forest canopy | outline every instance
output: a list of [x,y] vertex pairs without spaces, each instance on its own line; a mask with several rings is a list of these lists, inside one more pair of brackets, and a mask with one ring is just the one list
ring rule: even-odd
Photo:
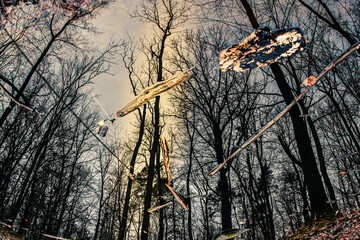
[[[98,34],[92,23],[106,9],[124,3],[120,1],[76,0],[3,0],[0,4],[0,223],[32,239],[46,239],[50,236],[60,239],[268,239],[277,239],[288,236],[304,225],[310,225],[319,220],[355,210],[359,206],[360,100],[359,70],[360,5],[357,0],[223,0],[216,1],[142,0],[134,2],[134,9],[127,9],[126,18],[132,18],[142,24],[146,30],[133,36],[124,32],[123,37],[97,47],[90,43],[91,34]],[[113,103],[116,114],[108,114],[101,103],[101,99],[91,93],[115,64],[120,65],[127,74],[120,80],[128,82],[129,89],[121,89],[132,94],[127,106]],[[131,121],[132,128],[124,131],[118,117]]]

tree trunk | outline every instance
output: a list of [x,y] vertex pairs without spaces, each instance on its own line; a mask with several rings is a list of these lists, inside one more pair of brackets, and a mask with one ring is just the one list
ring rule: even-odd
[[[331,212],[330,206],[327,202],[327,196],[319,172],[309,136],[306,125],[299,117],[301,113],[297,104],[289,111],[292,122],[295,138],[302,164],[301,167],[304,175],[304,179],[309,195],[311,207],[311,219],[313,220],[327,212]],[[284,75],[278,63],[272,63],[270,66],[276,82],[283,97],[286,104],[290,104],[294,98],[291,89],[287,83]],[[247,15],[248,16],[253,28],[257,28],[260,26],[256,19],[254,14],[247,0],[241,0]]]
[[175,210],[176,204],[175,206],[176,200],[175,202],[175,197],[173,197],[172,211],[172,215],[173,227],[172,225],[173,229],[173,239],[176,239],[176,223]]
[[186,189],[187,193],[186,193],[190,200],[189,199],[189,203],[188,208],[189,208],[188,213],[188,223],[187,221],[188,227],[188,235],[190,240],[193,240],[192,227],[192,210],[190,194],[191,194],[190,189],[190,182],[192,167],[192,160],[194,149],[194,130],[192,134],[190,132],[189,125],[190,124],[186,123],[187,132],[189,136],[190,140],[189,160],[189,163],[186,181]]
[[159,148],[159,139],[160,111],[160,98],[158,95],[155,100],[154,113],[154,134],[152,146],[150,154],[149,165],[148,170],[148,174],[145,191],[144,207],[142,224],[141,231],[141,240],[147,240],[149,235],[149,230],[150,214],[147,210],[151,207],[153,184],[154,174],[156,154]]
[[[76,160],[73,164],[72,162],[71,172],[69,178],[67,187],[66,192],[63,197],[62,202],[60,208],[60,213],[55,226],[53,234],[57,236],[60,230],[61,224],[63,221],[63,217],[65,213],[67,200],[71,192],[71,188],[73,184],[74,173],[77,165],[77,164]],[[79,159],[78,157],[77,159]]]
[[14,220],[18,214],[23,203],[25,199],[25,195],[28,191],[30,185],[32,181],[31,179],[35,179],[36,177],[37,172],[40,167],[42,162],[44,159],[45,155],[49,142],[53,135],[55,131],[59,126],[59,119],[60,115],[58,115],[52,120],[50,125],[43,136],[42,140],[40,141],[36,151],[33,157],[33,161],[30,167],[27,171],[26,176],[15,204],[11,207],[10,219]]
[[[163,205],[164,203],[162,196],[163,198],[163,194],[162,187],[163,189],[163,184],[161,180],[161,170],[160,155],[160,151],[157,152],[156,163],[157,182],[158,186],[158,196],[161,198],[159,199],[160,205]],[[159,225],[158,240],[162,240],[164,235],[164,228],[163,224],[164,216],[164,210],[162,207],[159,211]]]
[[[76,18],[74,17],[66,22],[60,30],[54,35],[52,37],[47,45],[39,57],[36,62],[32,67],[25,79],[21,87],[17,93],[14,98],[17,102],[19,100],[30,81],[33,75],[37,70],[37,69],[41,63],[45,58],[51,47],[57,38],[64,32],[68,25],[72,23]],[[14,101],[11,101],[9,105],[5,110],[0,118],[0,128],[1,128],[3,124],[12,111],[16,104]],[[52,28],[52,26],[49,27]]]
[[[160,129],[160,96],[157,96],[155,100],[154,113],[154,135],[153,139],[152,148],[150,154],[148,173],[147,183],[146,184],[144,205],[143,218],[141,230],[141,240],[147,240],[149,235],[148,231],[149,227],[150,214],[147,210],[151,207],[151,199],[152,195],[154,174],[155,163],[157,151],[159,151]],[[156,56],[158,65],[157,82],[163,81],[163,57],[165,49],[165,43],[167,39],[170,35],[170,31],[174,15],[171,13],[167,22],[166,28],[164,29],[160,28],[162,32],[162,36],[159,50],[159,54]]]
[[[310,116],[307,119],[315,144],[315,145],[317,152],[319,163],[321,173],[330,198],[330,200],[336,200],[335,192],[327,172],[325,160],[319,137],[316,130],[315,126]],[[337,204],[333,202],[332,206],[336,211],[338,208]]]
[[[311,220],[313,220],[317,217],[319,217],[324,213],[330,211],[330,207],[327,202],[328,200],[326,194],[320,175],[319,171],[317,167],[316,161],[308,132],[305,122],[299,117],[301,113],[297,104],[289,111],[294,131],[295,138],[297,145],[301,161],[301,165],[302,171],[304,175],[304,181],[306,185],[309,195],[311,208]],[[277,63],[275,63],[270,65],[276,81],[281,93],[284,98],[286,104],[290,104],[294,98],[284,76],[280,67]]]
[[266,163],[264,165],[263,161],[262,154],[260,154],[260,151],[262,151],[262,143],[259,143],[259,141],[255,141],[257,151],[256,151],[258,162],[260,167],[261,175],[261,181],[260,188],[263,192],[263,198],[264,203],[263,204],[265,207],[264,211],[265,221],[265,225],[267,229],[267,238],[273,240],[277,239],[276,238],[275,228],[274,223],[270,197],[269,183],[267,178],[268,174],[268,169]]
[[[126,192],[124,205],[121,219],[120,220],[120,224],[119,231],[118,240],[122,240],[125,239],[125,235],[127,223],[128,214],[130,201],[131,191],[133,182],[131,178],[129,176]],[[143,107],[143,113],[141,119],[139,133],[138,139],[136,145],[134,149],[130,163],[130,174],[134,174],[134,168],[136,161],[137,156],[141,145],[144,133],[145,126],[146,112],[146,103]]]
[[[231,210],[230,196],[229,185],[228,180],[226,175],[228,171],[228,168],[224,168],[220,170],[220,172],[219,189],[221,198],[221,210],[222,228],[223,230],[227,230],[232,229]],[[220,130],[220,128],[217,123],[213,123],[213,127],[215,143],[215,149],[217,161],[220,164],[224,162],[223,146],[222,139],[222,134]]]

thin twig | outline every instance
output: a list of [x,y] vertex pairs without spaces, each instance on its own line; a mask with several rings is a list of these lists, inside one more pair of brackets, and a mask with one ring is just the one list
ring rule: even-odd
[[42,113],[41,113],[35,109],[25,105],[26,104],[23,104],[16,100],[15,97],[13,97],[11,93],[6,89],[5,88],[1,83],[0,85],[0,89],[2,89],[7,96],[16,104],[24,108],[33,112],[35,112],[41,115],[46,115]]
[[359,152],[354,152],[344,155],[341,156],[334,159],[329,160],[331,161],[334,161],[341,160],[341,159],[349,157],[358,153]]
[[163,205],[157,206],[153,208],[149,208],[147,211],[150,213],[156,211],[169,205],[174,204],[171,202],[169,202]]

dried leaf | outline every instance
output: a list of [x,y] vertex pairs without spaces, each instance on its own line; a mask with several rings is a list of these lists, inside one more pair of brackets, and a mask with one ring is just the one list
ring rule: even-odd
[[54,14],[58,13],[69,16],[74,16],[74,13],[79,14],[86,14],[91,12],[98,6],[102,5],[106,3],[106,1],[100,0],[64,0],[60,1],[48,0],[28,0],[24,1],[12,0],[8,0],[4,1],[2,0],[0,6],[0,30],[4,28],[6,24],[12,24],[14,19],[17,23],[22,20],[23,22],[27,22],[23,14],[21,14],[22,8],[26,5],[32,6],[36,15],[31,19],[29,15],[25,15],[36,23],[42,18],[46,18],[50,14]]
[[230,229],[232,230],[228,230],[221,232],[219,236],[214,239],[216,240],[222,240],[233,239],[238,236],[250,230],[251,229]]
[[314,85],[318,79],[314,76],[310,76],[306,78],[302,83],[302,85],[306,87],[310,87]]

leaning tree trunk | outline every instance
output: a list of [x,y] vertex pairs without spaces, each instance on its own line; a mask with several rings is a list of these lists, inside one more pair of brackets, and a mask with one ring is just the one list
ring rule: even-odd
[[[317,165],[307,128],[305,122],[299,117],[301,113],[298,105],[296,105],[289,111],[292,122],[296,142],[301,161],[301,167],[304,177],[304,181],[308,191],[311,208],[311,219],[313,220],[317,217],[319,217],[325,213],[331,212],[331,209],[328,203],[328,199],[325,191]],[[282,71],[278,63],[274,63],[270,65],[273,75],[286,104],[289,104],[293,101],[294,97]],[[247,0],[241,0],[253,28],[257,28],[260,26]]]
[[[73,17],[65,23],[62,27],[56,34],[52,35],[52,37],[44,49],[35,63],[30,70],[20,88],[14,98],[17,102],[19,100],[26,88],[32,78],[32,77],[37,70],[40,65],[44,60],[47,55],[53,44],[66,29],[69,25],[77,19],[77,17]],[[12,111],[16,105],[15,101],[11,101],[8,106],[2,114],[0,118],[0,128],[1,128],[5,121]],[[54,26],[50,26],[51,29]]]

